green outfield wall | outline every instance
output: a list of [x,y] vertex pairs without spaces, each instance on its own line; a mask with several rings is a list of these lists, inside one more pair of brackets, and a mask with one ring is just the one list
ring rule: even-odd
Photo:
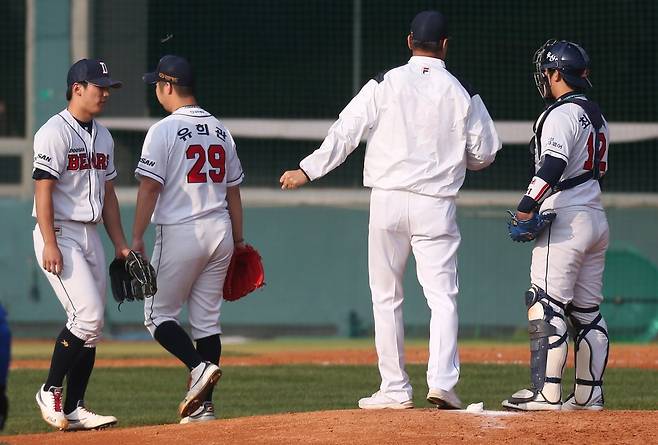
[[[367,271],[367,208],[301,207],[245,208],[245,237],[263,253],[267,286],[241,301],[223,304],[222,322],[228,335],[369,335],[373,326]],[[529,285],[528,275],[531,245],[514,243],[507,238],[504,209],[461,207],[458,214],[462,240],[459,256],[460,291],[459,300],[460,328],[464,336],[503,337],[522,334],[526,324],[523,294]],[[658,277],[655,266],[658,262],[657,209],[609,209],[612,241],[605,278],[605,292],[609,301],[603,308],[604,314],[610,319],[612,338],[641,340],[650,338],[658,310]],[[0,210],[4,216],[0,221],[3,242],[0,246],[1,299],[8,309],[10,321],[18,337],[46,335],[63,324],[65,314],[36,263],[32,242],[31,202],[3,199],[0,203]],[[421,290],[415,278],[415,265],[411,259],[405,278],[405,321],[410,335],[425,335],[430,315]],[[146,336],[146,331],[141,328],[142,306],[136,302],[124,304],[120,312],[108,292],[106,331],[109,336]],[[122,206],[123,227],[131,227],[135,207]],[[147,232],[147,244],[152,248],[153,230]],[[108,254],[112,255],[108,238],[102,231]]]

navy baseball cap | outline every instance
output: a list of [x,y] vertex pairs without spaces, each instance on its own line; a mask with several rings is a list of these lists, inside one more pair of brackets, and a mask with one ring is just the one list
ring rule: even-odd
[[437,11],[433,10],[429,10],[418,13],[411,22],[411,30],[410,32],[414,41],[423,42],[437,42],[448,37],[447,28],[447,20],[444,15]]
[[159,81],[163,81],[182,86],[194,86],[194,76],[192,68],[190,64],[185,58],[174,55],[165,55],[160,59],[154,72],[145,73],[142,78],[146,84],[154,84]]
[[109,71],[105,62],[95,59],[81,59],[72,65],[68,72],[67,79],[67,84],[69,87],[76,83],[83,82],[87,82],[100,87],[107,87],[118,88],[122,86],[122,82],[111,79],[109,75]]

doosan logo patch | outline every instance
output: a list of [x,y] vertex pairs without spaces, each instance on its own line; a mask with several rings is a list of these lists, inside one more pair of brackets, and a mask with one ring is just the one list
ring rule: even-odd
[[155,166],[156,162],[153,160],[142,157],[141,157],[139,162],[142,164],[144,164],[151,167]]

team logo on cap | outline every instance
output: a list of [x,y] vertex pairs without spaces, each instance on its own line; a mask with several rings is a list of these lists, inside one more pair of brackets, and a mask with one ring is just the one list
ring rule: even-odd
[[105,63],[101,61],[99,61],[99,63],[102,69],[102,74],[108,74],[108,69]]
[[558,60],[558,56],[549,51],[548,50],[546,57],[549,61],[553,62]]
[[167,74],[160,72],[159,71],[158,76],[161,78],[165,80],[173,83],[177,83],[179,80],[179,78],[177,77],[171,76]]

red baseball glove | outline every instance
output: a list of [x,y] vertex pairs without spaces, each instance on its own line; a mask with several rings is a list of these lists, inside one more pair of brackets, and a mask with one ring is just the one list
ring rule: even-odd
[[231,259],[224,284],[223,293],[223,298],[228,301],[235,301],[245,296],[256,289],[264,286],[264,270],[260,255],[257,250],[250,245],[244,245],[246,247],[235,250]]

